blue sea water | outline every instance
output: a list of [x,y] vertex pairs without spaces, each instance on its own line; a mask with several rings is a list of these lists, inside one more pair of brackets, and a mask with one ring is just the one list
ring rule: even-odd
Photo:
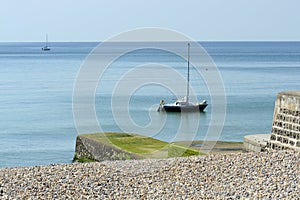
[[[96,47],[99,43],[51,43],[51,52],[41,52],[42,43],[0,43],[0,167],[43,165],[55,163],[70,163],[73,157],[77,132],[73,117],[72,102],[73,87],[80,67],[92,49]],[[274,103],[277,93],[284,90],[299,90],[300,58],[300,42],[201,42],[201,44],[213,59],[219,70],[224,83],[227,102],[226,118],[220,139],[231,141],[242,141],[245,134],[270,133],[272,123]],[[95,107],[99,123],[104,131],[120,131],[111,110],[111,92],[124,73],[136,66],[146,63],[158,63],[174,67],[186,77],[186,64],[184,60],[175,55],[165,51],[149,49],[142,49],[121,57],[113,63],[99,84],[103,83],[104,87],[98,88],[95,97]],[[164,114],[156,112],[153,106],[163,98],[167,101],[173,101],[174,95],[168,91],[156,86],[138,88],[135,94],[130,96],[129,110],[132,121],[141,126],[145,126],[151,122],[149,115],[159,120]],[[159,132],[150,136],[167,141],[172,141],[178,127],[181,117],[192,118],[191,115],[172,114],[167,116],[166,124]],[[203,139],[210,124],[211,116],[211,106],[208,106],[205,113],[200,114],[200,123],[195,139]],[[210,101],[210,95],[204,81],[196,77],[191,76],[191,86],[194,86],[199,97]],[[94,132],[98,131],[96,127],[90,127],[87,120],[86,127],[86,132]],[[128,116],[120,111],[119,118],[125,120]],[[123,107],[122,97],[120,97],[118,106]],[[185,136],[178,138],[184,140]],[[141,132],[139,134],[150,135]]]

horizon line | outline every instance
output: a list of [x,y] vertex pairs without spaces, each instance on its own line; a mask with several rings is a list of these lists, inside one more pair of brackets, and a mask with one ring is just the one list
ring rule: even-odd
[[[300,40],[196,40],[196,42],[300,42]],[[89,40],[67,41],[57,40],[59,41],[52,41],[48,43],[102,43],[107,41],[97,41]],[[0,43],[44,43],[44,41],[0,41]],[[117,43],[128,42],[189,42],[187,41],[112,41]]]

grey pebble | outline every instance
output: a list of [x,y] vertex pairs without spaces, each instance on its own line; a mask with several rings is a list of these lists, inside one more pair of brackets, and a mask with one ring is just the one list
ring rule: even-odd
[[299,184],[300,152],[286,151],[271,152],[228,154],[165,159],[130,160],[124,161],[108,161],[96,163],[86,163],[82,164],[76,163],[70,164],[0,169],[0,198],[19,199],[299,199]]

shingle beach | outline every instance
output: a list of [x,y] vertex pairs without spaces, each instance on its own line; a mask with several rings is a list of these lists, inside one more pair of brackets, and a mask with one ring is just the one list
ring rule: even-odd
[[5,199],[300,199],[300,152],[281,151],[279,152],[246,153],[213,155],[155,160],[134,160],[78,164],[80,163],[57,165],[13,168],[0,169],[0,198]]

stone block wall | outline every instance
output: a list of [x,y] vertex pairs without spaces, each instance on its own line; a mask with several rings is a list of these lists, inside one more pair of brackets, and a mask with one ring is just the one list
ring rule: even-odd
[[275,150],[292,149],[297,150],[295,151],[300,151],[300,91],[286,91],[284,92],[280,92],[277,96],[275,105],[274,112],[271,137],[268,143],[267,142],[267,147]]
[[78,135],[76,141],[76,147],[75,152],[77,160],[78,159],[82,158],[86,158],[97,161],[114,160],[122,160],[135,159],[139,159],[141,158],[132,153],[127,152],[120,149],[111,144],[98,141],[91,139],[88,138],[83,135]]

